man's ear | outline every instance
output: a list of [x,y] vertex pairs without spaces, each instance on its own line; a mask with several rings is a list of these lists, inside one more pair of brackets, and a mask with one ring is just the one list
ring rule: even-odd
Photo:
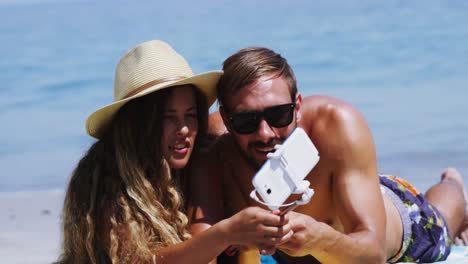
[[298,93],[297,91],[296,98],[296,104],[295,108],[296,116],[296,122],[299,122],[301,120],[302,116],[302,108],[301,110],[302,104],[302,96],[299,91]]
[[223,121],[224,125],[226,128],[228,132],[232,133],[232,128],[228,118],[228,113],[227,115],[225,107],[221,106],[220,105],[219,112]]

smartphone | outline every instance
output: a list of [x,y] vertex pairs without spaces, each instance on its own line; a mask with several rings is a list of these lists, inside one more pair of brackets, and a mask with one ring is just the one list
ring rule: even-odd
[[255,175],[252,181],[256,191],[271,210],[275,210],[286,201],[286,200],[295,190],[298,182],[302,181],[319,161],[319,155],[318,151],[306,133],[302,128],[296,128],[281,145],[275,146],[275,152],[268,154],[269,158]]

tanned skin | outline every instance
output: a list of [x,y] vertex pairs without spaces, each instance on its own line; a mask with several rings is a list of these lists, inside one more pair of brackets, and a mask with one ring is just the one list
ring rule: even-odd
[[[306,178],[315,192],[310,202],[287,214],[292,229],[294,233],[287,241],[275,246],[290,256],[298,257],[312,255],[322,263],[383,263],[398,252],[402,244],[402,224],[397,210],[389,199],[382,195],[379,183],[375,145],[369,128],[362,114],[351,105],[335,98],[324,96],[313,96],[304,98],[297,92],[294,119],[289,126],[282,128],[274,128],[263,119],[255,132],[248,135],[240,135],[230,128],[226,115],[223,111],[210,114],[210,130],[219,136],[218,140],[194,162],[192,206],[189,211],[192,223],[192,232],[196,233],[206,229],[217,221],[233,215],[244,208],[252,206],[264,207],[249,197],[249,193],[253,190],[252,178],[266,159],[266,153],[273,151],[274,145],[282,142],[297,126],[303,128],[319,151],[320,161]],[[229,109],[234,112],[249,110],[262,110],[267,107],[291,102],[291,96],[286,83],[281,77],[261,79],[240,89],[229,100]],[[449,229],[453,235],[457,233],[464,215],[465,200],[463,196],[463,184],[455,184],[444,179],[434,188],[454,197],[449,202],[435,201],[441,206],[449,206],[448,212],[442,212],[449,224]],[[272,253],[272,249],[266,247],[265,252]],[[303,259],[305,263],[310,263],[311,259]]]

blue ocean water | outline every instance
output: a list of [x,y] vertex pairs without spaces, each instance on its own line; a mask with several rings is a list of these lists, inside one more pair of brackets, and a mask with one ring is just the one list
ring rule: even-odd
[[468,2],[463,0],[398,1],[394,0],[269,1],[265,0],[157,1],[13,0],[0,0],[0,82],[0,190],[16,190],[64,188],[75,165],[94,140],[85,134],[84,123],[90,113],[111,101],[115,65],[126,50],[143,41],[158,39],[166,40],[187,59],[197,73],[221,68],[222,61],[238,49],[254,45],[268,46],[286,57],[295,70],[300,91],[305,95],[324,94],[335,96],[355,104],[365,115],[374,134],[381,171],[405,177],[422,190],[437,180],[443,168],[454,165],[468,178],[468,42]]

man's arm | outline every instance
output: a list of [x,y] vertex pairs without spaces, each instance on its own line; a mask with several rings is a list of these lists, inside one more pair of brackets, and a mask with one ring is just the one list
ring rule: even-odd
[[334,207],[336,214],[344,228],[344,233],[339,232],[324,223],[317,222],[310,217],[293,213],[291,217],[291,224],[295,233],[291,241],[281,246],[290,255],[300,255],[311,254],[323,263],[384,263],[386,258],[385,239],[386,217],[377,174],[377,163],[374,143],[369,129],[364,119],[360,113],[349,105],[340,104],[338,105],[328,105],[322,109],[321,114],[326,116],[321,121],[318,134],[314,132],[320,147],[321,157],[331,169],[332,193]]
[[192,156],[192,167],[188,176],[190,184],[189,188],[190,198],[188,202],[188,216],[190,224],[190,233],[196,234],[205,230],[219,221],[224,218],[222,187],[222,162],[217,154],[216,140],[227,131],[218,110],[209,115],[208,125],[208,129],[207,133],[210,138],[210,142],[196,155]]
[[214,150],[214,146],[213,145],[206,149],[198,155],[192,157],[192,167],[189,175],[187,175],[190,179],[189,194],[190,194],[187,213],[190,225],[190,232],[194,235],[207,229],[224,218],[222,187],[222,174],[217,172],[220,171],[218,158]]

